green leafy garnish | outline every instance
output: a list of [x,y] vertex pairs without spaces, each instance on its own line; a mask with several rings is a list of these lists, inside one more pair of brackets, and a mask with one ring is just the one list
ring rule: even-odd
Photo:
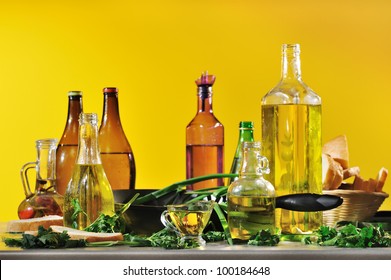
[[216,231],[209,231],[203,234],[202,233],[202,238],[207,242],[217,242],[221,241],[226,240],[226,234],[224,232]]
[[159,247],[167,249],[187,249],[199,247],[198,243],[192,240],[188,240],[183,243],[180,241],[180,237],[174,232],[165,228],[160,231],[153,234],[149,237],[144,237],[136,235],[128,234],[124,234],[124,241],[112,241],[93,242],[85,244],[90,247],[107,247],[117,245],[127,245],[133,247]]
[[314,236],[306,238],[305,243],[310,244],[316,243],[322,246],[332,246],[352,248],[381,247],[391,247],[391,237],[388,233],[384,231],[381,224],[377,226],[369,224],[358,226],[348,223],[348,224],[338,228],[333,228],[326,226],[321,226],[318,231],[316,231]]
[[[122,218],[123,213],[126,211],[139,195],[140,194],[136,194],[124,205],[113,215],[100,214],[98,218],[83,230],[93,232],[109,233],[120,232],[125,233],[125,225]],[[73,222],[77,227],[76,219],[78,214],[82,213],[87,215],[82,209],[77,199],[73,199],[72,204],[75,210],[72,216]]]
[[78,226],[77,221],[79,214],[85,215],[87,218],[88,220],[88,216],[87,214],[82,208],[80,204],[78,199],[77,198],[73,198],[71,201],[72,206],[74,210],[74,211],[71,217],[72,223],[72,227],[76,229],[77,229]]
[[46,229],[41,226],[39,226],[37,235],[27,234],[22,234],[22,238],[18,239],[10,238],[5,238],[4,241],[7,246],[14,247],[19,247],[27,249],[40,248],[50,248],[48,249],[64,248],[85,247],[86,245],[85,240],[70,240],[70,237],[65,230],[61,233],[52,232],[52,228]]
[[262,228],[256,235],[251,237],[247,244],[249,245],[256,246],[276,246],[279,242],[280,240],[279,235],[275,234],[274,234],[269,230],[271,229],[267,229],[263,230]]

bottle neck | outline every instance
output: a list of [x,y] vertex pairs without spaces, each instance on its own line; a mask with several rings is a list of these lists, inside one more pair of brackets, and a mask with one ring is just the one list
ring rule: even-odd
[[37,161],[36,172],[37,170],[36,179],[36,192],[46,192],[50,191],[53,192],[55,191],[56,173],[55,165],[56,161],[56,157],[57,139],[44,139],[36,141],[37,153]]
[[[77,164],[101,164],[100,152],[99,148],[98,137],[98,132],[97,119],[96,114],[81,114],[80,120],[79,137],[79,144],[77,160]],[[91,115],[93,116],[91,119]]]
[[242,146],[245,141],[254,141],[253,133],[253,129],[251,128],[246,128],[240,127],[239,130],[239,138],[238,143],[235,154],[235,157],[239,159],[240,158],[241,160],[242,156],[242,151],[243,147]]
[[213,113],[212,104],[212,87],[207,85],[203,85],[198,87],[198,112],[206,112]]
[[110,123],[114,124],[121,125],[120,120],[119,112],[118,93],[104,93],[104,105],[102,121],[102,126],[108,123]]
[[300,48],[298,44],[285,44],[282,48],[282,80],[301,80],[301,71],[300,52]]
[[268,160],[265,157],[261,155],[261,147],[260,142],[247,142],[247,141],[243,143],[243,157],[240,170],[239,177],[263,177],[264,172],[266,175],[270,172]]
[[260,151],[255,149],[249,148],[244,148],[243,151],[243,158],[241,167],[240,171],[240,175],[241,177],[252,176],[259,176],[263,174],[259,172],[258,167],[259,163]]
[[69,96],[68,99],[68,112],[67,119],[64,131],[62,136],[59,142],[59,146],[65,145],[69,145],[76,146],[78,143],[78,137],[79,123],[78,121],[80,114],[83,110],[82,97],[81,95],[77,96]]
[[239,138],[239,142],[249,141],[253,141],[253,129],[251,128],[240,128]]
[[78,122],[79,116],[82,111],[82,96],[69,96],[68,101],[68,108],[67,125],[76,124],[78,125]]

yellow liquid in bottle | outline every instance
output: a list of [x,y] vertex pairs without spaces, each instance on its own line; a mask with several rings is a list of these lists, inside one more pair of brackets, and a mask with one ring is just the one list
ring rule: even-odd
[[232,239],[249,240],[252,236],[256,234],[261,230],[269,229],[274,234],[275,220],[275,197],[259,196],[240,196],[230,195],[228,203],[228,223]]
[[[270,174],[265,174],[265,179],[269,180],[275,187],[277,196],[299,193],[312,193],[321,194],[322,190],[321,135],[321,105],[289,104],[282,105],[262,105],[262,133],[263,155],[269,159]],[[322,223],[322,212],[299,212],[280,209],[276,209],[276,227],[280,229],[282,233],[295,234],[310,233],[319,228]]]
[[82,209],[86,214],[81,213],[77,215],[76,221],[78,230],[86,227],[99,217],[100,214],[113,215],[114,213],[114,200],[112,190],[103,168],[102,164],[76,164],[74,168],[73,175],[66,192],[64,200],[64,226],[72,227],[74,220],[71,218],[75,210],[74,205],[71,203],[72,199],[78,199],[80,205]]

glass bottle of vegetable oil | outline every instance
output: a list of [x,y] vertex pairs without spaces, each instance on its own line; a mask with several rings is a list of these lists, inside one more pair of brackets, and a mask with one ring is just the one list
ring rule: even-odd
[[102,121],[99,131],[100,154],[105,171],[113,190],[126,189],[135,189],[136,170],[135,159],[133,151],[122,126],[120,118],[119,110],[118,89],[113,87],[108,87],[103,89],[104,99],[104,103]]
[[64,200],[64,225],[70,227],[81,229],[86,227],[96,220],[100,214],[110,215],[114,214],[114,202],[113,193],[110,184],[104,171],[100,155],[98,140],[98,121],[96,113],[81,113],[79,120],[80,125],[79,132],[79,142],[78,153],[71,179],[67,187]]
[[[212,90],[216,77],[205,72],[196,80],[197,90],[197,112],[195,116],[186,127],[186,177],[187,179],[199,176],[224,172],[224,126],[216,117],[213,111],[212,104]],[[225,181],[221,178],[204,181],[187,186],[188,189],[195,190],[219,186],[223,186]]]
[[[271,173],[265,177],[275,186],[277,196],[300,193],[310,193],[321,194],[322,190],[321,133],[321,98],[302,81],[300,65],[300,46],[296,44],[283,44],[282,49],[282,76],[280,82],[262,98],[262,133],[263,155],[269,159]],[[299,212],[276,209],[276,226],[280,229],[282,234],[306,234],[318,229],[322,223],[322,212]]]
[[81,91],[68,91],[68,113],[67,118],[66,125],[61,138],[58,144],[56,152],[56,182],[57,192],[62,195],[64,195],[68,184],[71,177],[73,168],[76,160],[78,145],[79,126],[78,119],[80,114],[83,110],[83,96]]
[[228,223],[231,236],[235,243],[247,242],[251,237],[263,229],[270,229],[274,234],[275,228],[275,190],[273,185],[268,181],[263,178],[263,173],[269,173],[268,160],[261,155],[261,142],[244,142],[242,147],[243,155],[240,167],[239,177],[236,181],[232,182],[228,189],[227,196],[227,207]]

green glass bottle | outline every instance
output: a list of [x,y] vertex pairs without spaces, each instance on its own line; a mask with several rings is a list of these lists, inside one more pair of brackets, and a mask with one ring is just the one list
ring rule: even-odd
[[[254,141],[253,130],[254,125],[252,121],[241,121],[239,124],[239,138],[234,157],[233,161],[231,166],[230,173],[234,174],[238,174],[240,170],[240,165],[242,157],[242,145],[244,141],[250,142]],[[230,178],[229,184],[238,179],[238,177],[234,177],[236,178]]]

